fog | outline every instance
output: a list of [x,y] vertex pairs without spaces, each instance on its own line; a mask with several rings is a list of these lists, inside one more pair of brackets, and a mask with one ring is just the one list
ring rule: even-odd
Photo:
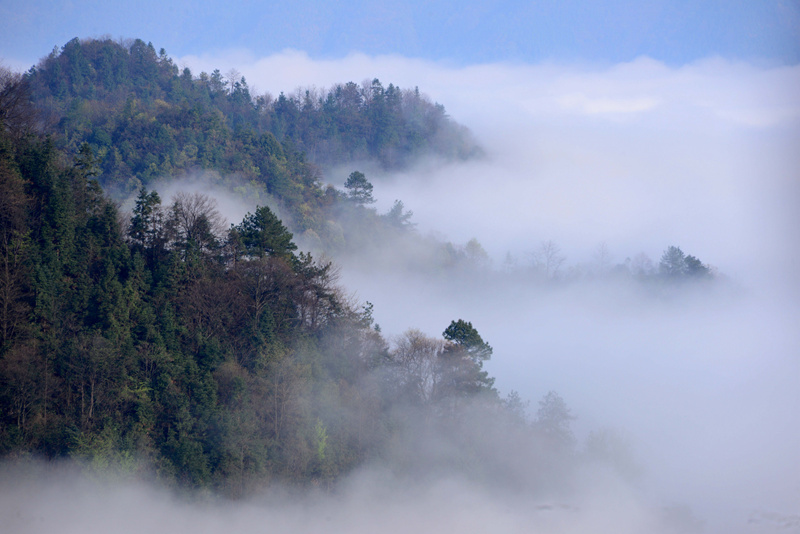
[[[338,61],[314,61],[298,51],[262,58],[243,53],[179,59],[196,73],[230,66],[245,76],[254,92],[290,92],[299,86],[328,87],[334,83],[375,78],[407,88],[417,86],[473,132],[487,153],[483,159],[465,162],[424,161],[404,172],[370,174],[379,211],[386,211],[397,198],[413,211],[418,233],[460,243],[477,237],[500,272],[507,253],[524,265],[543,241],[553,240],[566,258],[563,270],[589,264],[603,243],[615,265],[644,252],[656,265],[664,248],[673,244],[716,268],[718,283],[656,292],[614,277],[546,284],[492,277],[432,277],[375,269],[363,259],[341,258],[343,286],[375,305],[375,318],[389,339],[412,327],[438,337],[453,318],[471,321],[495,352],[487,367],[503,395],[514,389],[533,404],[550,390],[558,391],[578,418],[573,425],[580,444],[593,429],[612,428],[626,437],[641,475],[630,483],[604,472],[580,472],[570,496],[547,502],[450,477],[413,483],[372,467],[354,475],[334,492],[287,500],[274,495],[236,503],[182,501],[131,481],[109,487],[83,476],[42,474],[11,490],[2,482],[2,517],[18,517],[19,532],[86,531],[99,520],[122,522],[129,531],[424,532],[800,532],[800,274],[800,150],[800,68],[738,63],[713,58],[673,69],[646,57],[620,65],[494,64],[460,68],[398,57],[351,56]],[[50,498],[73,513],[66,517],[32,503]],[[341,189],[350,167],[323,177]],[[17,475],[7,468],[2,475],[7,481]],[[678,520],[664,520],[665,508]]]
[[[388,209],[396,198],[404,201],[422,232],[436,231],[457,242],[476,237],[497,261],[507,252],[521,253],[546,240],[556,241],[571,261],[586,260],[600,243],[605,243],[618,262],[641,251],[656,259],[668,244],[675,244],[733,276],[757,277],[798,259],[798,239],[788,239],[797,228],[798,169],[800,156],[795,149],[798,135],[800,68],[759,66],[713,58],[673,69],[647,57],[619,65],[491,64],[460,68],[394,56],[372,57],[354,54],[340,61],[314,61],[301,52],[289,51],[259,60],[244,53],[179,59],[196,72],[227,64],[246,78],[255,92],[290,93],[299,87],[326,87],[349,80],[359,82],[377,77],[405,88],[416,87],[446,107],[451,117],[470,128],[489,154],[484,161],[417,169],[395,176],[371,176],[379,209]],[[343,169],[341,174],[325,177],[340,188],[351,169]]]
[[644,532],[660,533],[689,532],[700,523],[689,511],[679,507],[654,509],[617,480],[601,475],[569,504],[553,501],[532,501],[525,495],[491,492],[485,488],[457,478],[439,478],[427,484],[397,483],[396,479],[379,470],[356,473],[335,493],[310,492],[300,497],[281,491],[233,502],[201,497],[187,499],[151,485],[129,480],[100,480],[80,474],[72,468],[39,470],[33,474],[27,465],[23,477],[14,468],[0,470],[0,507],[4,520],[4,530],[21,534],[48,532],[76,533],[113,531],[123,534],[139,532],[192,532],[201,533],[232,532],[363,533],[452,532],[555,533],[576,534],[584,532],[630,534]]
[[[674,69],[646,57],[621,65],[493,64],[461,68],[395,57],[351,56],[340,61],[314,61],[301,53],[290,51],[263,59],[240,56],[183,59],[195,70],[230,63],[255,87],[275,94],[300,86],[329,87],[332,83],[376,78],[405,87],[417,86],[473,132],[487,152],[485,159],[460,163],[422,162],[415,168],[395,174],[371,173],[380,212],[400,198],[413,213],[418,232],[461,243],[476,237],[499,268],[508,252],[523,264],[543,241],[555,241],[571,266],[588,264],[602,243],[615,265],[644,252],[656,265],[664,248],[674,244],[714,267],[725,280],[712,289],[685,289],[664,297],[621,282],[587,282],[544,289],[535,285],[432,279],[376,270],[362,260],[344,263],[343,284],[374,304],[376,320],[391,337],[412,326],[437,337],[453,318],[469,319],[496,350],[488,368],[501,392],[515,390],[534,402],[551,389],[559,392],[578,416],[576,430],[580,438],[594,428],[609,426],[626,432],[645,473],[641,489],[658,501],[690,506],[713,532],[748,532],[768,528],[762,523],[747,523],[753,513],[799,514],[800,495],[800,331],[799,286],[800,229],[800,68],[739,63],[712,58]],[[324,177],[339,188],[353,168]]]

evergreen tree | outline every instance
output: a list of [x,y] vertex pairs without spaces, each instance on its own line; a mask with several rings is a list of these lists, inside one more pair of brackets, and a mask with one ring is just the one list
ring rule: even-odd
[[241,224],[235,228],[238,237],[248,254],[255,257],[274,256],[288,258],[292,257],[293,251],[298,248],[292,241],[293,234],[288,231],[274,213],[267,206],[257,207],[254,214],[248,213],[244,218]]
[[345,183],[345,188],[348,192],[348,198],[355,203],[362,206],[376,202],[372,195],[373,186],[366,178],[364,174],[358,171],[354,171],[349,176]]

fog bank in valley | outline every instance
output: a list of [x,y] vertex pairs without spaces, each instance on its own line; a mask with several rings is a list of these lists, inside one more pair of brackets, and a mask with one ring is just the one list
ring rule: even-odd
[[[244,75],[254,92],[279,93],[375,78],[406,88],[418,87],[433,100],[443,104],[452,118],[469,127],[488,152],[486,160],[442,166],[433,164],[392,176],[371,175],[379,208],[387,211],[396,198],[404,201],[422,232],[438,231],[451,240],[464,242],[475,236],[499,263],[508,251],[520,256],[545,240],[556,241],[572,262],[587,260],[598,245],[605,242],[617,262],[643,251],[656,261],[666,245],[675,244],[733,276],[770,276],[799,257],[797,240],[788,239],[797,227],[798,169],[800,158],[796,150],[800,106],[795,89],[800,83],[800,68],[759,66],[713,58],[675,68],[647,58],[617,65],[489,64],[459,68],[396,56],[369,57],[355,53],[341,60],[312,60],[302,52],[290,51],[260,59],[245,53],[181,58],[178,63],[209,72],[220,65],[231,65],[231,73]],[[352,168],[324,178],[340,188]]]
[[80,474],[72,468],[37,470],[27,466],[23,475],[7,465],[0,473],[0,508],[7,531],[22,534],[43,532],[84,533],[112,531],[124,534],[139,532],[167,533],[172,532],[214,533],[221,532],[365,533],[450,532],[556,533],[577,534],[584,532],[632,534],[642,532],[661,534],[698,531],[702,524],[688,509],[677,507],[654,508],[617,480],[598,475],[567,503],[555,500],[536,500],[525,494],[494,491],[458,478],[440,478],[427,483],[401,482],[379,469],[354,474],[335,492],[310,492],[300,496],[278,491],[232,502],[209,497],[180,497],[154,486],[129,480],[103,480]]
[[[67,468],[22,474],[15,465],[0,470],[0,518],[16,532],[170,531],[213,532],[446,532],[637,533],[704,532],[736,533],[800,532],[800,329],[799,222],[800,180],[800,67],[757,66],[711,59],[675,69],[646,58],[619,65],[479,65],[462,68],[402,58],[353,55],[339,61],[316,61],[292,51],[261,59],[245,54],[179,59],[196,73],[227,65],[244,75],[254,91],[289,92],[295,87],[379,78],[406,88],[417,86],[473,132],[487,151],[485,158],[466,162],[425,161],[408,170],[391,174],[370,170],[378,210],[384,212],[399,198],[413,213],[418,232],[461,244],[475,237],[490,255],[490,270],[460,277],[394,271],[368,254],[341,259],[343,285],[374,305],[374,317],[390,340],[412,327],[438,338],[452,319],[470,320],[495,350],[487,368],[503,395],[516,389],[534,414],[540,397],[557,390],[575,415],[576,454],[581,454],[590,431],[610,428],[628,444],[622,453],[636,473],[626,478],[604,468],[580,464],[564,492],[503,488],[503,480],[465,480],[454,474],[415,479],[373,464],[332,489],[302,496],[271,493],[232,503],[201,496],[185,499],[132,480],[102,481]],[[647,257],[657,266],[662,250],[674,244],[721,272],[716,283],[655,287],[611,275],[612,266]],[[542,282],[525,270],[538,248],[550,240],[566,259],[552,281]],[[516,466],[521,477],[542,471],[534,453],[501,448],[504,436],[498,436],[498,466]],[[569,283],[570,269],[597,270],[603,275]],[[343,168],[322,178],[340,189],[351,168]],[[508,256],[519,266],[513,277],[498,276]],[[489,419],[475,418],[473,432],[479,435]],[[596,253],[602,244],[608,253],[600,263]]]
[[[551,389],[561,393],[578,416],[575,427],[581,437],[596,427],[609,426],[626,431],[645,473],[642,485],[658,501],[687,504],[708,520],[708,532],[750,532],[768,527],[748,521],[755,512],[797,514],[800,497],[800,392],[800,343],[798,202],[800,198],[800,96],[800,68],[759,66],[711,58],[675,69],[646,58],[620,65],[481,65],[459,69],[396,57],[374,58],[354,55],[337,62],[312,61],[300,53],[288,52],[259,60],[231,59],[252,85],[268,91],[376,77],[406,87],[416,85],[446,107],[451,116],[469,127],[487,151],[485,159],[459,163],[421,162],[417,168],[399,173],[370,175],[381,212],[400,198],[411,211],[419,232],[462,244],[475,236],[500,270],[507,255],[523,267],[543,241],[554,241],[565,258],[564,269],[596,262],[597,247],[604,245],[611,265],[646,256],[657,266],[662,250],[673,244],[714,267],[725,281],[712,288],[685,288],[658,295],[614,279],[559,287],[413,276],[376,270],[362,257],[344,264],[344,284],[375,304],[375,318],[390,336],[412,326],[437,336],[454,317],[469,319],[496,350],[487,367],[502,391],[516,390],[533,402]],[[351,168],[325,178],[339,188]],[[200,58],[185,59],[194,69],[204,64]]]

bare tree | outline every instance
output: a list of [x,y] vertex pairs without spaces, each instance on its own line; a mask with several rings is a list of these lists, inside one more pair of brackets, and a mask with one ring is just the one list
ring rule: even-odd
[[218,210],[216,201],[205,194],[195,193],[178,192],[173,198],[170,221],[176,234],[176,242],[184,246],[193,244],[203,251],[208,251],[216,246],[225,234],[225,220]]
[[601,275],[609,272],[611,268],[611,255],[607,244],[604,242],[597,246],[593,255],[594,265],[593,265],[595,273]]
[[538,272],[546,278],[554,278],[558,277],[559,271],[566,259],[561,253],[560,247],[553,240],[549,240],[542,243],[539,248],[532,253],[532,262],[534,270]]
[[417,329],[410,329],[395,341],[395,348],[392,354],[395,362],[398,366],[400,382],[408,395],[414,400],[426,403],[431,401],[434,397],[438,379],[437,374],[439,358],[445,347],[445,341],[429,337]]

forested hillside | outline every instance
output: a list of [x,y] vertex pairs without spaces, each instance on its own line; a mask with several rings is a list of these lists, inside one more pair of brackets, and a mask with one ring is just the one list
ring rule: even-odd
[[398,167],[423,154],[463,158],[480,153],[464,128],[449,120],[442,105],[432,103],[416,89],[402,89],[391,84],[385,88],[377,78],[362,85],[350,82],[325,89],[299,89],[292,95],[251,94],[245,78],[227,79],[218,71],[193,73],[187,68],[180,71],[163,49],[157,54],[154,47],[139,40],[123,44],[107,40],[73,40],[40,62],[29,74],[34,99],[56,129],[65,135],[64,146],[74,151],[84,142],[89,142],[101,159],[103,186],[133,190],[159,176],[170,175],[194,167],[215,169],[223,173],[235,172],[265,185],[270,193],[296,201],[289,190],[311,185],[300,176],[308,173],[302,153],[315,164],[328,166],[355,161],[374,160],[387,167]]
[[[142,187],[149,189],[200,175],[205,183],[223,188],[250,205],[271,205],[305,247],[336,257],[370,256],[364,260],[429,272],[479,271],[490,265],[484,247],[474,239],[462,245],[414,234],[411,213],[400,199],[383,215],[374,210],[370,179],[356,169],[361,165],[398,169],[425,155],[462,159],[482,154],[467,130],[450,119],[442,106],[431,102],[417,90],[384,87],[378,79],[360,85],[350,82],[323,89],[299,89],[290,95],[251,94],[245,79],[231,72],[228,80],[220,71],[193,73],[188,69],[180,70],[166,52],[142,41],[82,40],[74,39],[54,51],[25,75],[31,101],[37,110],[37,131],[49,135],[55,148],[71,156],[82,150],[93,158],[93,175],[106,193],[117,201],[134,198]],[[528,263],[507,262],[510,271],[530,279],[580,279],[589,271],[583,266],[566,267],[553,242],[544,242],[540,250],[531,251]],[[664,272],[705,276],[708,267],[689,255],[695,263],[685,269],[657,269],[648,258],[640,258],[615,266],[614,273],[649,279]],[[321,183],[335,166],[343,166],[364,182],[341,190]]]
[[[266,203],[227,226],[212,197],[184,192],[164,200],[150,186],[154,180],[199,168],[216,172],[220,183],[250,199],[276,201],[306,238],[355,250],[417,238],[401,201],[383,216],[372,209],[372,186],[362,172],[352,171],[342,191],[321,186],[316,162],[338,163],[369,157],[391,167],[426,152],[463,157],[476,151],[462,131],[416,91],[348,84],[302,98],[251,96],[244,80],[228,82],[218,74],[180,72],[166,55],[141,42],[71,41],[23,75],[0,70],[0,455],[6,458],[76,458],[101,470],[111,466],[191,487],[209,487],[233,496],[274,480],[302,484],[330,483],[359,466],[377,460],[406,472],[431,468],[419,459],[429,456],[415,436],[435,433],[440,445],[432,463],[479,477],[502,471],[514,478],[519,447],[536,453],[523,462],[550,476],[575,452],[567,404],[553,392],[543,399],[533,425],[526,418],[525,405],[516,394],[501,400],[483,366],[493,350],[468,320],[456,319],[436,339],[414,330],[387,342],[374,322],[372,304],[355,301],[337,282],[337,266],[299,251],[292,231]],[[439,241],[430,245],[434,265],[485,267],[486,252],[475,239],[462,249]],[[707,267],[672,246],[660,263],[662,279],[706,276]],[[132,212],[123,216],[107,192],[136,196]],[[546,275],[554,274],[562,261],[551,248]],[[594,453],[604,455],[602,439]]]
[[378,165],[396,169],[425,154],[448,158],[467,158],[481,153],[466,130],[448,118],[442,106],[431,102],[417,90],[402,90],[392,84],[385,88],[377,79],[363,86],[350,82],[324,90],[299,90],[295,95],[252,95],[244,78],[227,80],[217,69],[213,73],[180,71],[163,49],[158,55],[153,46],[137,39],[123,44],[109,40],[73,40],[41,61],[26,76],[32,100],[39,113],[39,131],[52,134],[53,145],[68,154],[76,154],[85,143],[96,157],[97,180],[109,196],[119,200],[132,197],[143,187],[152,188],[156,181],[174,180],[201,173],[205,179],[237,195],[246,202],[277,206],[287,219],[287,224],[311,246],[331,252],[358,249],[367,236],[371,242],[385,241],[403,219],[402,203],[385,218],[353,206],[341,192],[321,184],[323,169],[344,163]]
[[[0,448],[4,457],[36,454],[51,458],[80,457],[101,468],[107,465],[155,471],[160,478],[197,486],[212,486],[233,494],[271,479],[299,482],[330,480],[373,457],[398,436],[408,417],[452,419],[469,397],[485,396],[500,409],[491,381],[481,367],[492,351],[468,322],[454,321],[439,342],[411,333],[408,342],[427,343],[424,354],[411,348],[391,350],[373,324],[370,305],[350,302],[337,285],[334,267],[297,250],[290,233],[269,208],[261,207],[230,228],[222,227],[213,200],[201,195],[179,195],[166,207],[157,193],[141,189],[129,224],[121,226],[119,213],[92,176],[99,171],[86,144],[72,160],[49,139],[22,132],[3,121],[0,149],[0,197],[3,203],[0,237]],[[10,90],[24,91],[24,79],[11,77]]]

